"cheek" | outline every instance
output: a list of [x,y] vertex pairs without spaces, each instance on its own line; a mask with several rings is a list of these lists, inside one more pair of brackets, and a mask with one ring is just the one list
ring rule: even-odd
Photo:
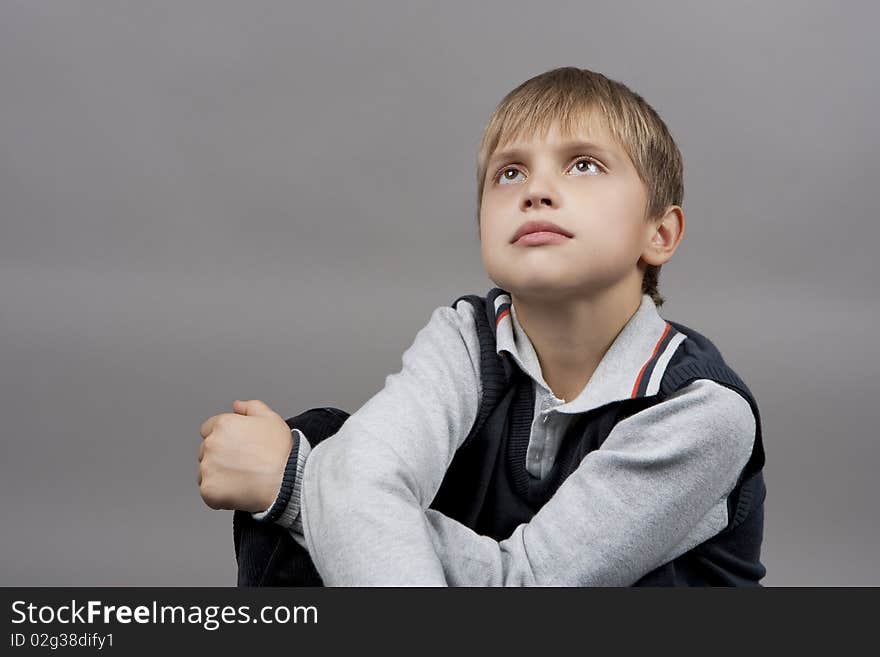
[[618,217],[619,221],[614,225],[605,229],[597,241],[601,246],[600,251],[604,252],[609,257],[616,260],[621,259],[627,259],[635,253],[641,251],[640,240],[641,232],[636,228],[632,217]]
[[493,216],[491,212],[482,214],[480,226],[480,246],[481,258],[485,268],[491,272],[504,265],[507,255],[505,251],[509,240],[508,229],[496,217],[493,221]]
[[625,250],[632,244],[640,240],[643,232],[642,219],[643,208],[639,203],[640,199],[633,196],[631,189],[606,189],[607,193],[597,194],[586,200],[583,207],[589,210],[583,215],[586,231],[599,237],[607,246]]
[[506,228],[504,221],[497,210],[492,203],[484,202],[481,208],[480,219],[480,233],[483,242],[493,242],[497,241]]

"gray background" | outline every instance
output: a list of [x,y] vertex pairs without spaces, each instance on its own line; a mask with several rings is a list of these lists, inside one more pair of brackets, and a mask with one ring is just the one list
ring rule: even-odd
[[2,585],[234,585],[231,512],[210,510],[201,500],[196,482],[200,424],[236,399],[260,398],[285,417],[319,404],[354,410],[379,390],[435,307],[492,287],[481,266],[474,216],[476,147],[491,110],[506,92],[533,75],[564,64],[596,69],[642,93],[667,121],[685,157],[687,234],[674,259],[662,270],[663,315],[709,334],[761,403],[767,454],[766,585],[878,585],[877,441],[878,361],[874,328],[880,315],[874,257],[878,247],[877,11],[868,3],[802,2],[506,2],[9,2],[0,3],[0,352]]

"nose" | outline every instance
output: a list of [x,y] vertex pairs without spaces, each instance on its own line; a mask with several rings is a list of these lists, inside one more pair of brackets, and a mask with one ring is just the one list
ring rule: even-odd
[[542,206],[554,207],[554,203],[550,197],[538,194],[528,194],[524,197],[523,204],[523,208],[530,208],[533,206],[541,207]]
[[553,207],[559,203],[554,190],[553,192],[551,183],[548,183],[545,177],[534,174],[526,184],[521,202],[521,210],[532,208]]

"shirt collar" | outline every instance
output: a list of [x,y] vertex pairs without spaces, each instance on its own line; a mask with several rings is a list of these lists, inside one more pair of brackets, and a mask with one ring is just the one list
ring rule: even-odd
[[[565,402],[558,400],[555,410],[562,413],[583,413],[615,401],[653,395],[658,392],[661,379],[674,352],[686,336],[678,331],[660,315],[650,295],[643,293],[640,306],[620,332],[604,355],[586,386],[575,399]],[[506,351],[516,362],[551,398],[556,398],[543,378],[535,349],[519,322],[509,293],[495,287],[489,295],[495,306],[496,352],[500,355]]]

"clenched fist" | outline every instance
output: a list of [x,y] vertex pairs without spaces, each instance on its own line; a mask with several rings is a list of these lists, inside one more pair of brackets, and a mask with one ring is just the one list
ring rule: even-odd
[[267,510],[275,500],[280,489],[287,460],[293,445],[291,431],[284,419],[260,400],[236,401],[233,405],[234,413],[222,413],[208,418],[201,426],[200,433],[203,439],[200,446],[198,483],[202,499],[210,508],[261,512]]

